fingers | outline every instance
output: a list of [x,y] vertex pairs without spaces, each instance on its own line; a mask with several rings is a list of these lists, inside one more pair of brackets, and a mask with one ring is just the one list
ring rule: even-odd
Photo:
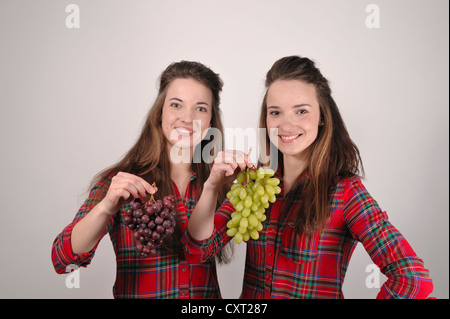
[[[127,202],[131,200],[132,199],[131,197],[131,193],[127,191],[124,189],[118,189],[117,191],[120,196],[120,199],[121,197],[122,201]],[[118,201],[121,202],[121,200]]]
[[234,151],[226,150],[228,151],[223,151],[219,153],[215,160],[215,163],[225,163],[230,165],[233,169],[234,171],[238,166],[243,172],[247,167],[252,168],[254,167],[254,166],[251,161],[251,160],[248,156],[248,155],[240,151],[232,150]]
[[125,199],[127,199],[126,196],[128,194],[135,198],[137,198],[144,197],[137,187],[133,184],[131,182],[125,181],[121,181],[123,182],[116,182],[109,187],[119,195]]
[[215,163],[214,166],[214,170],[217,172],[223,172],[225,176],[229,176],[233,175],[237,167],[237,165],[233,165],[224,163]]
[[245,170],[248,166],[248,168],[253,168],[254,166],[252,162],[251,161],[250,157],[246,154],[240,151],[233,151],[236,152],[236,156],[238,163],[239,163],[243,164],[241,166],[240,164],[241,170]]
[[[140,177],[135,175],[123,172],[119,172],[117,175],[112,178],[112,182],[110,188],[117,191],[119,195],[125,199],[127,192],[135,198],[145,198],[149,194],[154,194],[157,190],[157,188],[151,185],[146,181]],[[122,192],[123,189],[126,192]]]

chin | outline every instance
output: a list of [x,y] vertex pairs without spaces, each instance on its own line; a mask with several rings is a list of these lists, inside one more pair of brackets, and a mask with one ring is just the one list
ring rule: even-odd
[[295,147],[297,148],[282,147],[278,147],[279,151],[284,155],[289,156],[301,156],[306,153],[307,148],[303,148]]

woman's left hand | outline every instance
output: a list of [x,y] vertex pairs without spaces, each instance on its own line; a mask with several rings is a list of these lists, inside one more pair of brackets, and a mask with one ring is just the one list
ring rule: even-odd
[[231,150],[227,150],[225,151],[221,151],[214,160],[214,164],[210,173],[207,183],[212,187],[216,189],[220,188],[224,183],[230,183],[236,179],[237,175],[240,171],[244,171],[247,167],[251,168],[253,165],[250,159],[246,154],[241,151]]

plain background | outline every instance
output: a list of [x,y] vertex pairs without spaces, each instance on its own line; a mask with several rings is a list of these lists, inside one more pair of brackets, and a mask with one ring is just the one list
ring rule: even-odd
[[[221,75],[225,83],[221,104],[225,128],[256,127],[263,93],[265,73],[276,60],[287,55],[303,55],[313,59],[330,82],[334,96],[351,135],[361,152],[366,171],[365,185],[425,263],[435,284],[433,296],[444,299],[449,297],[449,93],[448,0],[270,0],[191,1],[45,0],[0,0],[0,164],[1,170],[0,259],[0,298],[111,298],[115,274],[115,256],[108,236],[102,240],[92,264],[80,272],[80,288],[67,289],[65,283],[66,275],[55,274],[50,257],[51,245],[57,234],[71,221],[85,197],[89,182],[97,172],[119,160],[132,145],[139,134],[145,116],[156,95],[157,77],[169,63],[181,60],[199,60]],[[373,263],[359,243],[351,261],[344,285],[345,298],[374,298],[379,290],[365,287],[366,267]],[[224,298],[237,298],[241,290],[246,244],[237,245],[234,261],[218,270]],[[66,28],[66,5],[76,3],[80,9],[80,29]],[[380,12],[380,28],[368,28],[366,7],[372,3],[378,5]]]

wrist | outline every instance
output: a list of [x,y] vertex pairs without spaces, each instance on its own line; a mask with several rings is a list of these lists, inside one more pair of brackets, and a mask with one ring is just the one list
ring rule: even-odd
[[118,210],[113,207],[110,207],[107,202],[103,199],[97,204],[95,208],[97,215],[102,216],[106,218],[108,218],[114,215],[117,211]]
[[205,191],[211,194],[215,194],[217,195],[219,191],[220,187],[220,185],[214,184],[208,180],[204,183],[203,188],[203,192],[205,192]]

